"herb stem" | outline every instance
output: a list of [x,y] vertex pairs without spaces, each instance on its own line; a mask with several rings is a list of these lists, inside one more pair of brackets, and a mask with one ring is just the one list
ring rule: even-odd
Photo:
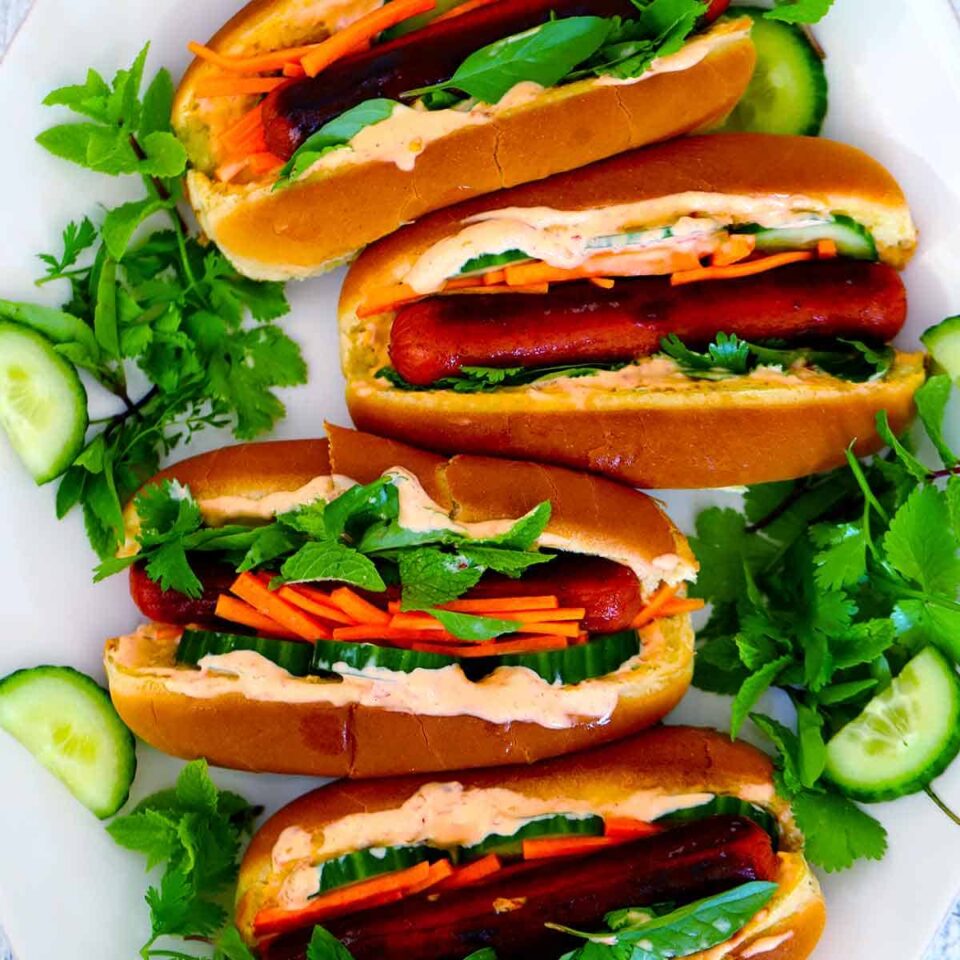
[[960,826],[960,817],[954,811],[949,808],[933,789],[929,784],[924,789],[924,791],[939,809],[952,821],[958,826]]
[[52,275],[36,280],[34,285],[39,287],[56,280],[69,278],[73,276],[85,275],[89,273],[89,268],[85,267],[58,272]]
[[954,476],[960,476],[960,464],[951,468],[947,468],[931,472],[929,476],[930,480],[944,479]]

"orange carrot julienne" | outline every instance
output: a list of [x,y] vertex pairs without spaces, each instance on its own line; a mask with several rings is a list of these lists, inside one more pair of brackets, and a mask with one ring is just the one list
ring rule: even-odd
[[392,615],[389,623],[390,627],[398,629],[431,630],[444,630],[443,625],[434,617],[428,614],[421,613],[401,612]]
[[518,624],[516,632],[520,634],[547,635],[570,638],[576,638],[581,630],[579,623],[571,622],[542,622],[522,623]]
[[292,631],[303,639],[313,641],[331,638],[330,630],[296,607],[279,598],[260,578],[250,573],[242,573],[231,587],[231,592],[245,601],[261,613],[280,623],[285,628]]
[[672,600],[680,586],[670,586],[665,584],[658,589],[650,600],[640,612],[631,624],[634,629],[645,625],[660,615],[663,607]]
[[530,610],[554,610],[559,608],[558,598],[553,596],[512,597],[486,598],[455,600],[438,606],[439,608],[458,612],[482,614],[489,611]]
[[198,98],[206,98],[224,96],[242,96],[262,94],[268,93],[287,82],[285,78],[263,77],[239,77],[227,74],[227,75],[202,78],[196,82],[194,92]]
[[383,902],[382,898],[399,899],[407,895],[409,890],[424,882],[430,876],[430,864],[424,861],[412,867],[332,890],[311,900],[305,908],[292,911],[274,907],[262,909],[254,917],[254,931],[257,937],[284,932],[350,912],[354,912]]
[[548,610],[493,610],[486,612],[484,616],[494,619],[512,620],[518,623],[527,623],[534,624],[567,621],[581,621],[585,616],[586,608],[557,608]]
[[528,860],[535,860],[569,856],[587,853],[596,850],[619,845],[622,840],[606,836],[566,836],[554,838],[538,838],[522,840],[523,859]]
[[289,586],[283,586],[277,592],[278,597],[300,608],[313,615],[338,624],[354,625],[355,621],[333,605],[328,603],[318,602],[302,591]]
[[812,251],[797,251],[772,255],[723,267],[705,267],[677,272],[671,275],[671,286],[707,280],[715,280],[732,279],[755,275],[781,266],[816,259],[816,254]]
[[252,109],[248,111],[237,121],[220,135],[220,140],[229,150],[245,142],[253,135],[263,131],[262,107],[258,105]]
[[289,630],[270,618],[260,613],[251,606],[243,601],[225,594],[218,596],[215,613],[221,619],[247,626],[269,635],[287,639],[301,639],[299,635]]
[[486,878],[502,869],[502,862],[496,854],[490,854],[480,859],[455,870],[452,876],[445,880],[438,889],[444,892],[472,885]]
[[498,269],[489,272],[482,275],[483,285],[486,286],[506,284],[506,274],[504,269]]
[[444,289],[441,293],[460,294],[530,294],[541,295],[547,293],[550,285],[546,282],[521,285],[493,284],[485,285],[481,282],[481,278],[475,278],[476,286],[464,287],[451,290]]
[[835,241],[828,239],[824,239],[817,242],[817,257],[826,259],[833,258],[838,255],[838,249]]
[[424,295],[416,293],[412,288],[405,284],[400,283],[373,292],[357,310],[357,316],[362,319],[382,313],[389,312],[404,304],[422,299]]
[[[437,0],[392,0],[392,2],[374,10],[333,34],[310,51],[300,57],[300,61],[308,76],[314,77],[326,67],[348,55],[364,42],[371,40],[380,33],[416,15],[434,9]],[[295,58],[288,56],[287,60]]]
[[198,58],[214,64],[224,70],[245,74],[254,74],[283,69],[287,63],[301,60],[306,55],[317,50],[326,41],[247,57],[237,57],[224,55],[204,45],[194,41],[188,44],[188,49]]
[[714,267],[726,266],[742,260],[754,252],[756,240],[752,236],[741,234],[735,234],[730,236],[723,242],[718,250],[712,255],[711,262]]
[[302,78],[306,76],[306,73],[301,64],[296,60],[283,64],[282,73],[284,77],[293,78]]
[[449,10],[432,21],[436,23],[455,18],[462,15],[492,4],[500,0],[466,0],[468,1]]
[[661,828],[648,822],[634,819],[613,817],[604,819],[604,836],[617,839],[626,840],[641,838],[660,832]]
[[664,605],[660,611],[661,615],[666,616],[673,616],[703,609],[705,605],[705,600],[697,598],[674,598]]
[[389,624],[391,618],[387,612],[367,601],[347,587],[341,587],[331,591],[330,598],[333,603],[360,624],[385,625]]
[[590,277],[589,279],[590,283],[602,289],[612,289],[615,285],[615,281],[609,278],[595,277]]
[[455,870],[449,860],[442,859],[431,864],[426,878],[418,883],[411,886],[405,892],[405,896],[411,896],[419,893],[451,878]]

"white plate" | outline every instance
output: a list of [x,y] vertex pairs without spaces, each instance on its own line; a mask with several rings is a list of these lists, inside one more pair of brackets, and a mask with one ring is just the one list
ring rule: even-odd
[[[828,134],[866,148],[892,169],[906,188],[923,233],[921,253],[910,268],[911,318],[905,342],[912,345],[923,328],[960,308],[960,164],[960,36],[947,0],[840,0],[818,33],[828,51],[832,96]],[[56,301],[61,291],[35,289],[36,251],[55,249],[64,222],[92,212],[95,202],[117,202],[124,186],[70,167],[31,144],[34,136],[58,117],[38,104],[55,85],[78,82],[91,64],[106,74],[129,63],[145,39],[153,39],[150,69],[164,63],[176,73],[186,65],[185,42],[208,37],[237,6],[231,0],[39,0],[0,70],[0,114],[4,126],[0,156],[0,234],[3,238],[2,297]],[[131,960],[145,937],[147,921],[141,860],[116,848],[98,823],[9,738],[0,736],[0,915],[20,960]],[[122,577],[95,587],[90,583],[91,557],[78,515],[57,523],[53,511],[53,490],[33,488],[6,446],[0,442],[0,590],[3,636],[0,640],[0,673],[40,662],[68,663],[99,676],[102,639],[132,626],[137,619]],[[960,885],[960,834],[922,795],[875,809],[889,830],[891,850],[881,863],[865,863],[844,874],[824,878],[831,920],[817,956],[826,960],[912,960],[919,957]],[[277,432],[284,437],[315,436],[324,416],[345,424],[334,318],[339,275],[290,288],[294,309],[286,329],[303,344],[311,369],[310,386],[286,393],[290,413]],[[311,785],[303,779],[218,772],[219,782],[275,809]],[[172,782],[180,764],[141,746],[135,798]],[[726,704],[692,691],[676,717],[724,726]],[[731,498],[700,493],[668,496],[672,513],[688,530],[695,507]],[[938,785],[946,799],[960,808],[960,765]],[[225,442],[212,433],[201,436],[193,452]]]

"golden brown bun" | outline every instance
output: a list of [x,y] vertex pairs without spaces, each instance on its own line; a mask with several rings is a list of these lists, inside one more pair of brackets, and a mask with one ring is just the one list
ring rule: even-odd
[[[173,115],[174,128],[187,147],[193,167],[187,178],[188,193],[202,227],[243,274],[260,279],[287,279],[320,273],[352,258],[360,249],[422,215],[469,198],[577,168],[624,151],[710,126],[727,115],[745,90],[755,65],[755,52],[743,22],[713,26],[720,40],[698,63],[621,86],[588,79],[544,91],[527,102],[497,111],[491,121],[462,127],[428,143],[410,172],[389,161],[356,159],[317,171],[282,190],[272,191],[273,177],[246,184],[223,184],[211,178],[211,172],[223,159],[216,147],[218,133],[229,127],[255,101],[245,98],[197,99],[195,82],[217,71],[207,63],[193,63],[177,93]],[[304,17],[296,0],[258,0],[242,10],[209,44],[219,52],[242,54],[277,47],[281,32],[288,46],[327,36],[336,20],[333,15]],[[312,8],[326,8],[334,5],[313,0]],[[368,1],[367,10],[381,4]]]
[[243,770],[304,775],[361,778],[511,764],[525,764],[617,739],[656,723],[679,703],[692,678],[693,634],[688,615],[658,620],[661,633],[654,653],[638,669],[608,682],[617,688],[619,700],[613,713],[607,719],[579,719],[570,727],[555,729],[528,722],[495,723],[471,716],[427,716],[366,706],[257,700],[235,693],[196,697],[170,689],[168,678],[155,670],[173,668],[172,650],[162,657],[149,647],[132,663],[121,655],[123,637],[107,641],[104,657],[112,700],[123,721],[136,735],[162,752],[187,759],[203,757],[214,765]]
[[719,382],[693,382],[681,392],[662,390],[613,391],[590,387],[589,378],[572,381],[570,390],[519,388],[476,394],[449,391],[405,392],[372,380],[348,381],[347,403],[357,427],[437,449],[528,458],[602,473],[641,487],[656,489],[719,487],[787,479],[833,469],[845,463],[845,450],[854,437],[857,456],[872,454],[885,446],[876,430],[875,415],[885,409],[895,434],[903,431],[914,417],[913,395],[925,379],[923,354],[898,353],[895,367],[883,380],[858,384],[824,376],[813,382],[771,383],[735,378]]
[[[823,927],[824,911],[819,889],[798,849],[802,843],[785,802],[771,793],[772,764],[763,753],[711,730],[682,727],[659,727],[614,744],[572,756],[545,761],[532,767],[459,773],[454,779],[468,789],[504,789],[535,798],[561,797],[588,801],[598,809],[646,789],[676,795],[701,792],[748,797],[770,790],[769,808],[781,821],[783,848],[778,892],[764,911],[732,943],[728,957],[740,957],[762,938],[792,934],[766,956],[782,960],[801,960],[811,952]],[[242,862],[238,884],[237,923],[245,938],[252,940],[253,917],[275,895],[282,878],[274,871],[271,853],[282,831],[293,826],[312,834],[315,846],[321,844],[324,827],[350,815],[397,809],[426,782],[420,776],[373,782],[330,785],[311,792],[278,811],[255,835]]]

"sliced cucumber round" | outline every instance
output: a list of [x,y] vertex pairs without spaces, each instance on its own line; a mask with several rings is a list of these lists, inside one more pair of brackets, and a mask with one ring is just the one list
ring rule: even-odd
[[50,341],[37,332],[16,324],[0,322],[0,424],[4,428],[15,451],[37,483],[46,483],[63,473],[81,451],[88,423],[86,392],[73,366],[57,353]]
[[357,671],[369,667],[377,667],[400,672],[411,672],[416,669],[438,669],[460,663],[455,657],[438,654],[380,646],[370,643],[352,643],[336,641],[319,641],[314,646],[312,665],[312,672],[326,672],[334,670],[334,664],[343,663]]
[[456,276],[463,277],[474,275],[481,275],[487,272],[509,264],[514,265],[521,262],[531,261],[530,255],[518,248],[500,253],[493,253],[480,255],[465,262]]
[[311,643],[304,641],[294,641],[189,629],[184,631],[177,648],[176,661],[181,664],[196,666],[203,657],[210,655],[221,655],[239,651],[253,651],[281,667],[293,676],[301,677],[310,674],[314,651]]
[[827,109],[827,82],[822,61],[803,31],[795,25],[764,18],[762,8],[737,6],[729,9],[730,16],[750,16],[754,21],[751,33],[757,56],[756,68],[747,90],[721,129],[725,131],[745,131],[797,135],[816,135],[820,132]]
[[320,885],[317,894],[382,875],[407,869],[427,860],[434,861],[441,855],[439,851],[423,846],[371,848],[353,852],[324,862],[319,865]]
[[89,677],[69,667],[40,666],[18,671],[0,680],[0,726],[15,737],[89,809],[101,819],[114,815],[126,801],[136,768],[135,742],[133,736],[120,719],[106,691]]
[[767,832],[773,841],[775,849],[779,839],[779,825],[775,817],[766,810],[735,797],[729,796],[717,796],[701,805],[675,811],[658,818],[655,822],[673,824],[702,820],[714,816],[736,816],[750,819]]
[[558,650],[532,654],[513,654],[498,658],[496,664],[500,666],[521,666],[532,670],[548,682],[571,685],[614,672],[626,661],[640,652],[641,640],[637,631],[629,630],[596,637],[585,644],[577,644]]
[[583,817],[559,814],[559,815],[547,816],[528,822],[511,835],[492,834],[477,844],[461,848],[462,858],[469,860],[478,859],[489,854],[495,854],[506,857],[513,857],[522,855],[522,843],[524,839],[570,836],[602,836],[604,831],[604,823],[602,817],[593,815]]
[[875,241],[868,230],[852,218],[842,215],[836,215],[832,219],[802,227],[744,230],[738,232],[750,232],[755,238],[757,250],[765,252],[790,251],[814,248],[821,240],[832,240],[836,245],[838,254],[843,257],[866,260],[876,260],[878,256]]
[[870,701],[859,716],[838,731],[827,744],[825,775],[850,797],[867,802],[890,800],[922,789],[946,769],[960,751],[960,680],[952,664],[935,647],[927,647],[911,660],[885,690]]
[[933,359],[935,366],[947,374],[955,381],[960,381],[960,315],[945,319],[937,325],[929,329],[921,336],[921,340]]

